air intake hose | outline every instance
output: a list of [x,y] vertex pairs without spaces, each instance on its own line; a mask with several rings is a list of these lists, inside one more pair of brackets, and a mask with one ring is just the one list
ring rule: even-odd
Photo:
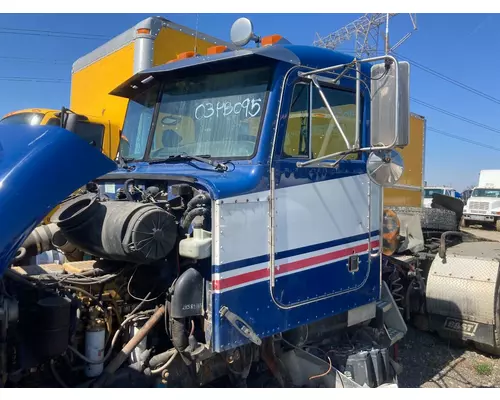
[[42,225],[34,229],[24,242],[18,251],[18,255],[15,260],[20,260],[28,257],[32,257],[43,253],[49,251],[57,249],[63,252],[68,261],[77,261],[81,260],[83,255],[82,252],[65,238],[60,229],[55,223],[44,225]]
[[23,256],[18,258],[32,257],[47,251],[54,250],[54,246],[52,242],[53,235],[59,230],[56,224],[50,224],[46,225],[42,225],[34,229],[26,239],[20,248],[24,248]]

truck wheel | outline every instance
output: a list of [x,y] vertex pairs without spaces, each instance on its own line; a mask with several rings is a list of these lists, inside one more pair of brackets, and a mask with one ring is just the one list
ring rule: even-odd
[[470,223],[470,222],[466,220],[462,217],[460,224],[460,226],[465,228],[469,227]]
[[452,211],[444,209],[430,208],[404,207],[388,207],[398,214],[417,215],[420,217],[422,230],[445,231],[456,231],[458,228],[458,223],[456,214]]
[[497,231],[499,231],[500,233],[500,219],[497,219],[495,223],[496,232]]

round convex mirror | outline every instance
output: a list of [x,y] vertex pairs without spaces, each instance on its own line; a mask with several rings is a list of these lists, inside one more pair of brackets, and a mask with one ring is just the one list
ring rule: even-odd
[[237,46],[244,46],[250,42],[255,36],[253,32],[253,25],[251,21],[247,18],[240,18],[234,22],[231,28],[230,37],[232,42]]
[[376,151],[371,153],[368,158],[367,167],[367,173],[370,179],[375,183],[381,186],[392,186],[396,184],[402,176],[404,169],[403,159],[398,152],[394,150],[388,151]]

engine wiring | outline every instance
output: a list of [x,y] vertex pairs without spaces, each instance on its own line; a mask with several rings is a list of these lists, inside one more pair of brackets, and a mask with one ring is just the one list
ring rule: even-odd
[[[147,295],[145,298],[140,298],[132,294],[131,291],[130,286],[131,288],[131,283],[140,265],[137,265],[134,271],[130,277],[127,284],[127,292],[131,298],[135,299],[133,300],[141,301],[141,303],[150,302],[154,301],[158,299],[163,295],[164,295],[164,291],[161,291],[159,295],[154,298],[150,299],[149,300]],[[148,295],[149,295],[153,292],[149,292]]]
[[328,375],[332,369],[332,364],[331,360],[329,356],[327,356],[329,363],[329,367],[327,371],[321,374],[317,375],[316,375],[309,377],[309,380],[317,379]]
[[166,362],[160,367],[153,370],[151,370],[151,374],[158,374],[167,369],[172,363],[176,357],[179,353],[177,349],[175,349],[170,357],[167,362]]
[[[311,376],[308,380],[317,379],[326,376],[330,373],[333,367],[332,364],[330,357],[328,356],[326,352],[321,349],[317,347],[312,346],[308,346],[305,348],[313,348],[321,351],[324,355],[329,361],[329,366],[328,370],[324,373],[319,375]],[[305,353],[310,356],[309,352],[303,348],[296,346],[285,339],[283,337],[281,333],[280,334],[280,339],[285,343],[291,347],[304,353]],[[337,373],[335,374],[340,377],[340,380],[343,386],[345,389],[345,385],[342,376]]]

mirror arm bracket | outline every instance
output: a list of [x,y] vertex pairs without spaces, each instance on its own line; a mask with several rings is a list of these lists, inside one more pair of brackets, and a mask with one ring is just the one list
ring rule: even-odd
[[345,159],[348,155],[358,151],[359,150],[354,150],[356,151],[346,151],[334,153],[321,157],[304,162],[297,162],[296,165],[299,168],[310,166],[310,165],[320,163],[325,160],[332,159],[332,158],[337,156],[341,156],[339,159],[332,163],[325,163],[324,166],[327,166],[331,168],[335,168],[341,161]]
[[336,126],[340,133],[345,143],[346,143],[347,149],[351,150],[351,146],[346,136],[335,115],[328,102],[328,100],[324,94],[315,76],[313,76],[312,79],[313,84],[315,85],[321,97],[324,104],[327,108],[334,121]]

